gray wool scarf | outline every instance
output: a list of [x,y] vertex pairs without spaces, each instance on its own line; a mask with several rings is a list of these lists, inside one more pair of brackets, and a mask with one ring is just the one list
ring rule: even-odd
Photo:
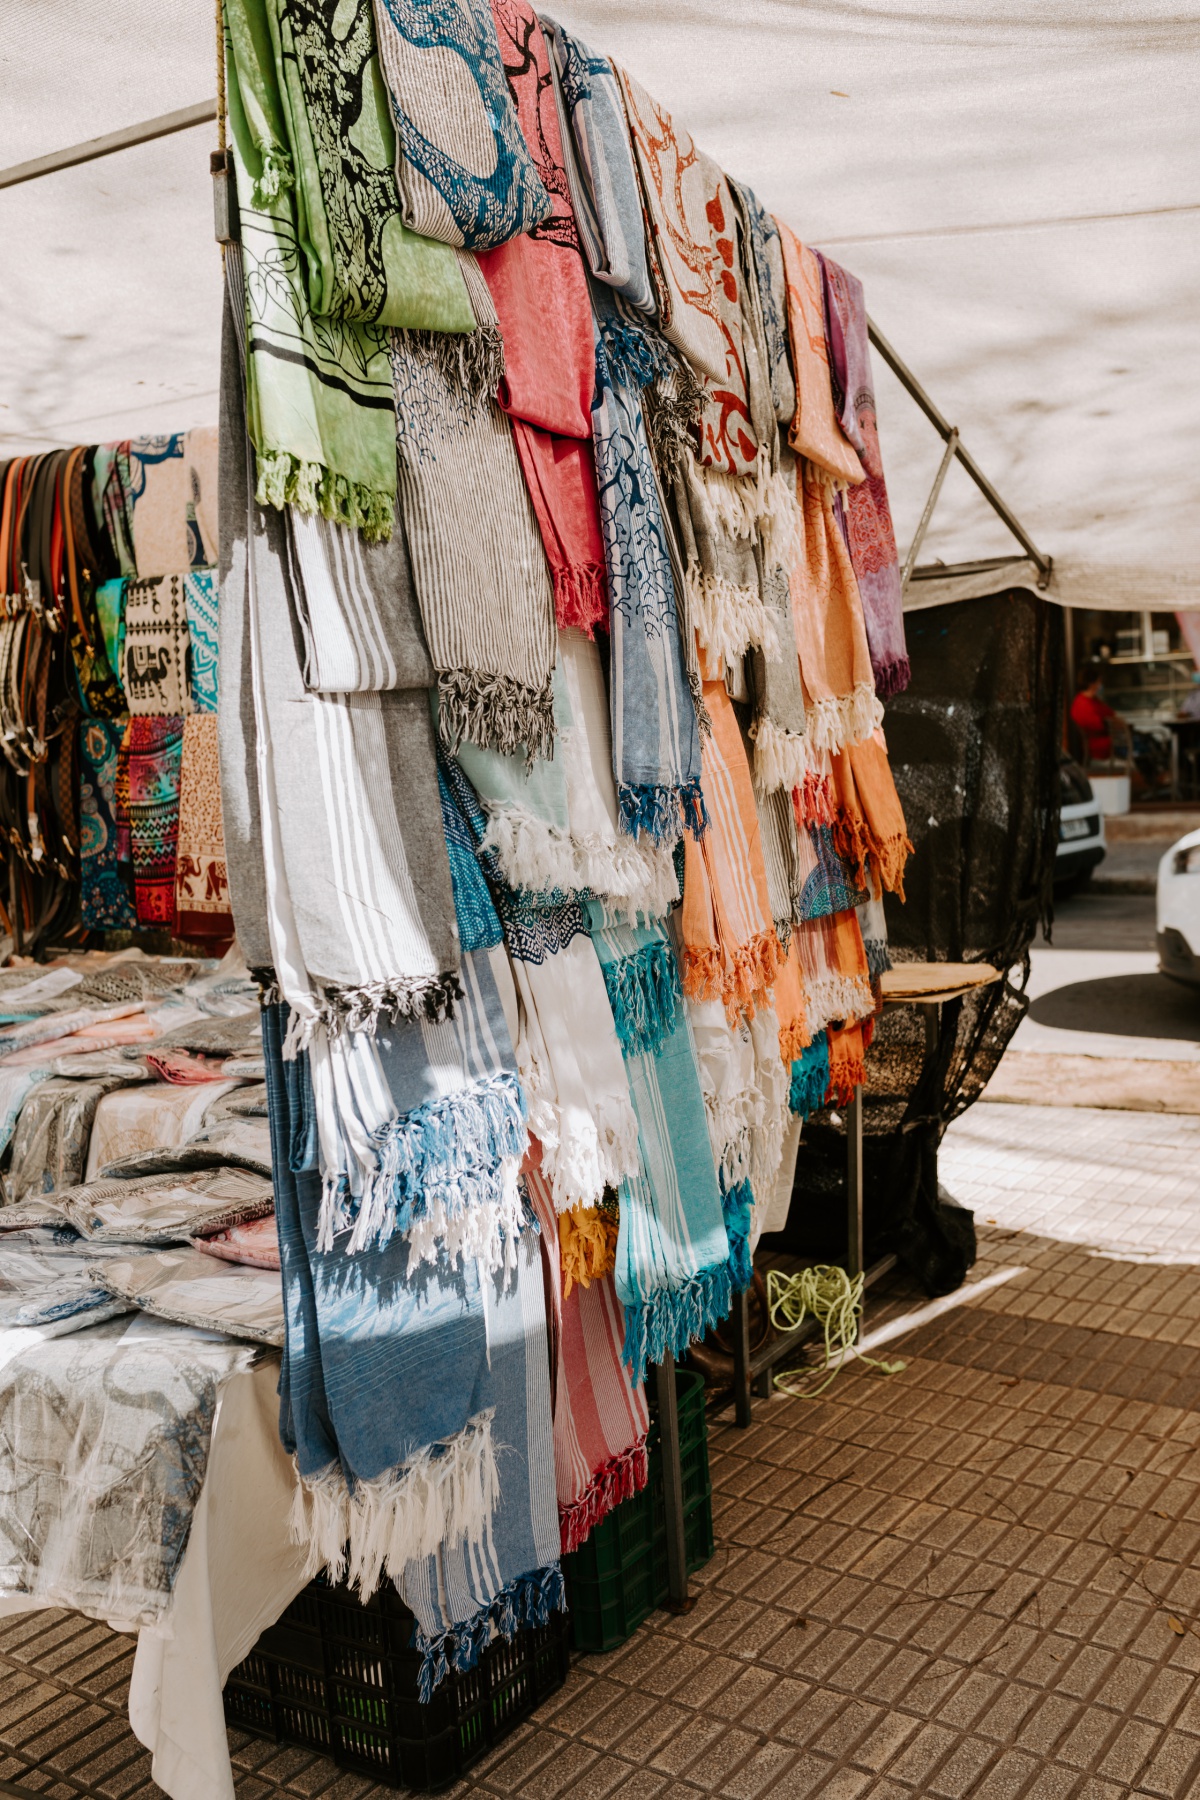
[[551,756],[554,740],[552,680],[557,644],[553,591],[542,540],[521,472],[508,420],[490,397],[473,399],[449,381],[436,356],[423,345],[397,334],[393,349],[398,425],[400,502],[425,635],[437,677],[439,730],[445,747],[452,752],[464,740],[511,755],[524,747],[534,756]]

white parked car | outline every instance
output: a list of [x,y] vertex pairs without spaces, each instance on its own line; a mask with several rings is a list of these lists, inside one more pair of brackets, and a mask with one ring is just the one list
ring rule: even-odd
[[1064,890],[1084,887],[1106,854],[1106,842],[1103,815],[1086,774],[1076,762],[1064,753],[1060,757],[1061,810],[1054,876],[1055,887]]
[[1200,830],[1194,830],[1179,839],[1161,859],[1158,870],[1156,915],[1159,967],[1164,974],[1191,984],[1200,985]]

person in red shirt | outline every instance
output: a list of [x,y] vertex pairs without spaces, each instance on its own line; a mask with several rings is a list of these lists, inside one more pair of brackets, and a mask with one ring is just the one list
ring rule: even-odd
[[1119,739],[1123,748],[1129,744],[1129,726],[1102,697],[1103,681],[1103,666],[1092,663],[1081,671],[1079,690],[1070,706],[1070,717],[1085,739],[1089,761],[1103,761],[1112,756],[1114,741]]

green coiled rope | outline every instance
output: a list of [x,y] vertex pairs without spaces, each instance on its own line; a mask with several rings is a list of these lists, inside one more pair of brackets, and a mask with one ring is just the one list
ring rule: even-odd
[[[862,1273],[852,1278],[841,1266],[817,1265],[790,1276],[772,1268],[767,1277],[768,1311],[772,1326],[785,1333],[797,1330],[810,1315],[824,1331],[824,1357],[815,1374],[827,1376],[818,1386],[803,1389],[790,1384],[794,1370],[774,1375],[775,1389],[795,1398],[818,1398],[829,1389],[856,1344],[863,1305],[864,1279]],[[884,1362],[857,1352],[857,1359],[885,1374],[899,1373],[906,1366],[903,1361]]]

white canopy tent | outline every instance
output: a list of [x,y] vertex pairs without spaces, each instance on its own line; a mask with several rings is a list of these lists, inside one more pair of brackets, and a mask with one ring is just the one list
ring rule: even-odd
[[[1055,568],[1049,592],[1076,605],[1169,609],[1200,608],[1200,304],[1200,6],[1150,0],[1016,0],[996,9],[968,0],[954,13],[928,0],[742,0],[590,0],[557,8],[591,45],[626,63],[729,171],[750,182],[768,207],[863,278],[872,315]],[[0,454],[214,422],[220,287],[208,167],[216,126],[209,124],[0,191]],[[216,91],[214,8],[179,0],[27,0],[0,53],[0,169],[207,99]],[[918,522],[943,452],[938,435],[877,356],[880,429],[902,556]],[[953,465],[921,550],[921,562],[972,563],[1021,553],[958,464]],[[944,582],[914,582],[913,603],[1037,580],[1030,562]]]

